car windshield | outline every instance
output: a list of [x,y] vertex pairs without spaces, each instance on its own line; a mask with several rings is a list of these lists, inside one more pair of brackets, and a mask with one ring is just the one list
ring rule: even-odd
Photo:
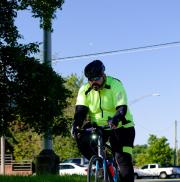
[[81,163],[81,159],[73,159],[72,162],[75,163],[80,164]]
[[80,164],[81,163],[81,159],[67,159],[62,162],[64,163],[76,163]]
[[84,164],[88,164],[89,163],[88,159],[84,158]]

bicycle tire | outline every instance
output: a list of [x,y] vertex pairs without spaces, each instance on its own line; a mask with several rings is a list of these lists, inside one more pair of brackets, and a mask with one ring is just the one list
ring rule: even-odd
[[[89,162],[88,171],[87,178],[87,182],[108,182],[108,177],[107,172],[108,171],[104,171],[103,165],[103,161],[102,158],[99,157],[95,155],[93,156],[92,156]],[[105,172],[105,174],[103,173]],[[97,165],[99,166],[96,166]]]

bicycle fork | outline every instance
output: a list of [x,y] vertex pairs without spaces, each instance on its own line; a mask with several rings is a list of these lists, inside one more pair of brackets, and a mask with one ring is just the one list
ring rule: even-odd
[[[102,162],[103,167],[102,165],[104,173],[103,175],[104,181],[107,181],[107,171],[106,173],[107,169],[107,164],[105,160],[104,161],[105,156],[102,143],[103,143],[102,138],[101,136],[98,136],[98,155],[102,160],[103,164]],[[98,167],[100,166],[95,166]]]
[[[100,166],[103,167],[104,174],[103,175],[104,181],[108,181],[107,168],[107,161],[105,159],[105,155],[102,143],[103,143],[102,138],[101,136],[98,136],[98,156],[102,159],[103,163],[103,166]],[[118,182],[118,168],[113,169],[115,170],[114,173],[115,171],[113,178],[113,182]],[[96,161],[96,169],[99,169],[100,168],[98,161]]]

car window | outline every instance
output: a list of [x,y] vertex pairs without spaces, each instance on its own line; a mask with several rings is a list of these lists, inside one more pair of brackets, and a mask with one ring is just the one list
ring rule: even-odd
[[62,162],[64,163],[70,163],[74,160],[72,159],[67,159]]
[[148,167],[148,165],[145,165],[141,168],[143,169],[147,169]]
[[88,159],[84,158],[84,164],[88,164],[89,163]]
[[81,159],[73,159],[72,162],[75,163],[80,164],[81,163]]
[[150,165],[150,168],[156,168],[156,165]]
[[74,169],[75,167],[71,165],[60,165],[60,168],[61,170],[66,169]]

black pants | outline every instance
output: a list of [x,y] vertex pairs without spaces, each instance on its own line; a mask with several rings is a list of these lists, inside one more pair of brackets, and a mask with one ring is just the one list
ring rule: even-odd
[[112,149],[112,150],[115,154],[115,158],[120,172],[120,176],[121,182],[134,182],[134,172],[132,158],[131,154],[127,153],[123,151],[123,147],[129,147],[133,148],[133,146],[135,135],[135,131],[134,127],[129,127],[131,128],[119,128],[115,130],[112,130],[112,133],[111,133],[109,138]]
[[[103,142],[105,143],[109,140],[110,143],[112,148],[113,153],[117,162],[120,173],[121,182],[134,182],[134,173],[132,160],[132,156],[128,153],[124,152],[123,149],[124,146],[129,147],[133,147],[134,140],[135,136],[135,131],[134,127],[129,127],[131,128],[120,128],[113,130],[105,130],[103,133]],[[77,140],[77,144],[80,151],[87,159],[90,159],[93,155],[97,154],[97,139],[96,141],[91,139],[91,134],[83,133]]]

